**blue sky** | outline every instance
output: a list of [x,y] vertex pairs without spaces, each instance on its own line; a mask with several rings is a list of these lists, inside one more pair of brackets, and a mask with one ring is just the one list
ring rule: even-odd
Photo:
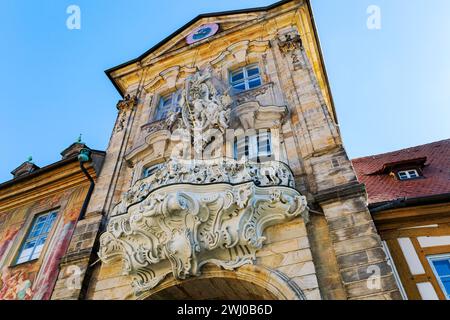
[[[264,6],[276,1],[246,0],[209,1],[203,0],[188,1],[174,0],[157,1],[149,0],[3,0],[0,15],[0,38],[2,42],[0,53],[0,66],[2,73],[0,80],[1,99],[0,106],[0,182],[10,179],[10,171],[19,165],[31,155],[37,165],[44,166],[60,159],[59,153],[82,133],[84,141],[92,148],[106,149],[116,116],[115,104],[120,97],[102,71],[138,56],[200,13]],[[314,11],[345,146],[352,158],[450,138],[450,0],[312,0]],[[81,7],[81,30],[67,30],[66,25],[66,9],[71,3]],[[369,5],[378,5],[381,10],[381,30],[369,30],[366,25],[367,15],[366,10]]]

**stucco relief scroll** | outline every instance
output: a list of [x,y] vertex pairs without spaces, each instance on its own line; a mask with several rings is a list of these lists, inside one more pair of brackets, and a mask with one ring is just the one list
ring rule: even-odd
[[126,214],[114,217],[110,221],[107,232],[102,235],[99,255],[103,262],[108,263],[116,259],[123,260],[125,273],[133,276],[133,287],[137,293],[153,288],[171,272],[176,279],[183,279],[200,274],[202,265],[212,263],[229,270],[254,262],[256,251],[261,248],[265,241],[264,230],[268,227],[308,213],[306,199],[293,189],[285,187],[258,187],[251,182],[236,186],[219,184],[212,186],[191,186],[187,192],[185,187],[179,185],[169,186],[151,194],[141,202],[129,207]]

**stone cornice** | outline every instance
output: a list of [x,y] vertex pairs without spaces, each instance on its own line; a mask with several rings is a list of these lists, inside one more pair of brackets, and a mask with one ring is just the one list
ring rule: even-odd
[[[81,171],[78,161],[73,160],[62,166],[44,173],[11,184],[0,190],[0,211],[5,211],[21,205],[51,196],[77,186],[85,184],[88,186],[89,182]],[[96,179],[96,173],[93,167],[91,165],[88,169],[90,174]]]

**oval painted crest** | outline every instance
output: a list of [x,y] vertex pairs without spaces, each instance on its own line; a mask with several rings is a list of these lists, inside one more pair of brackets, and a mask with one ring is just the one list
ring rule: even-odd
[[219,25],[215,23],[208,23],[210,24],[205,24],[201,26],[194,30],[191,34],[187,36],[186,41],[188,44],[192,44],[199,41],[207,38],[216,34],[219,29]]

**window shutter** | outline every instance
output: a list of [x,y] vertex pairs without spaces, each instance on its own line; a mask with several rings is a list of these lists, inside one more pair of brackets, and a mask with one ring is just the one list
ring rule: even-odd
[[260,130],[258,136],[258,157],[259,161],[270,160],[267,158],[270,158],[272,154],[271,135],[269,130]]
[[253,135],[248,137],[248,156],[249,160],[253,161],[257,161],[258,157],[258,137],[257,135]]

